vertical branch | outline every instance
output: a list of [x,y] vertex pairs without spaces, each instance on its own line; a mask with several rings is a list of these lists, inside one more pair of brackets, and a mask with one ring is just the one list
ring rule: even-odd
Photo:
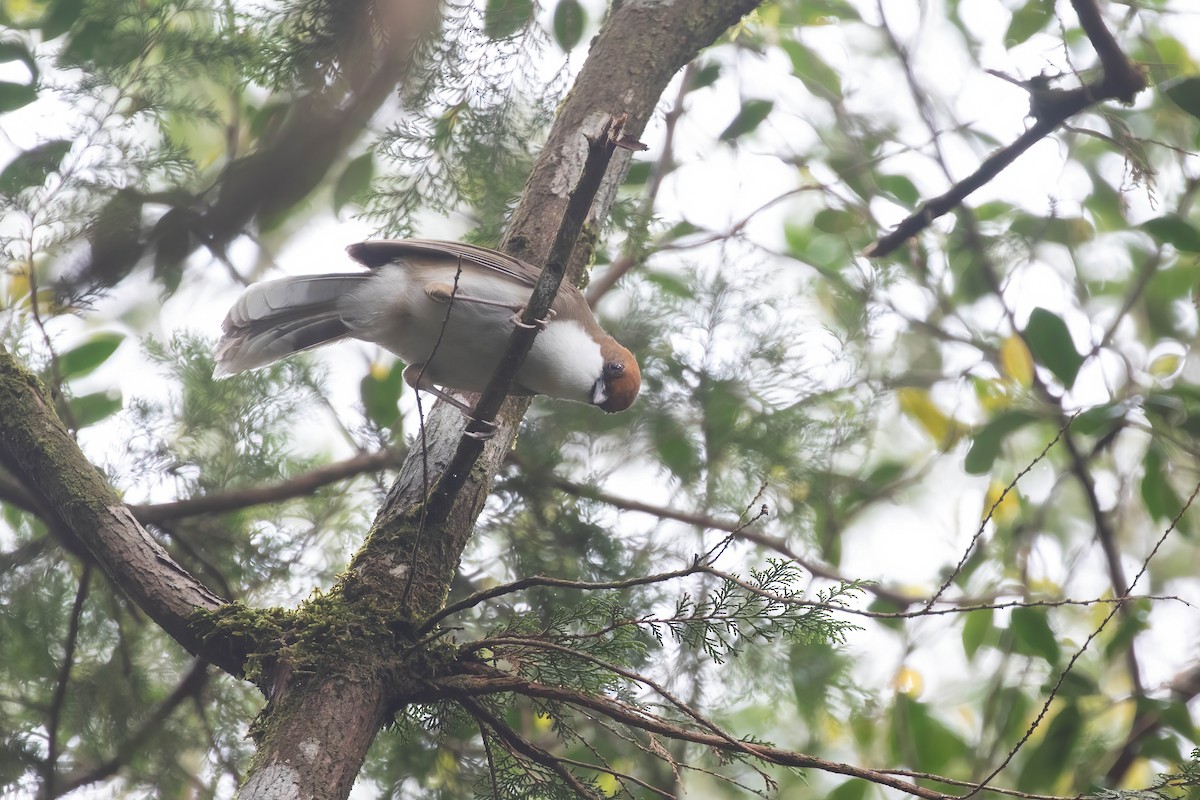
[[64,649],[63,661],[59,671],[47,717],[47,756],[44,763],[43,782],[44,797],[55,797],[55,782],[59,752],[59,736],[62,712],[65,702],[77,644],[83,608],[89,591],[91,571],[91,563],[85,563],[83,567],[71,612]]

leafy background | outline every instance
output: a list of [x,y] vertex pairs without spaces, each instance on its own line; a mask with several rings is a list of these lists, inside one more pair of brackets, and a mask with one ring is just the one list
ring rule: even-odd
[[[1107,102],[1082,113],[924,233],[884,259],[861,256],[875,238],[1026,129],[1030,92],[1092,76],[1097,61],[1068,4],[1039,1],[922,4],[782,0],[766,4],[686,69],[665,97],[598,248],[589,292],[603,320],[642,360],[645,392],[633,412],[609,418],[565,403],[536,403],[463,564],[457,594],[537,573],[593,582],[676,568],[737,530],[722,563],[744,576],[784,559],[780,590],[842,593],[857,611],[840,635],[712,639],[713,631],[630,638],[624,655],[736,732],[841,761],[979,780],[1033,730],[996,781],[1028,794],[1072,795],[1112,788],[1186,797],[1198,680],[1195,523],[1190,522],[1200,401],[1190,344],[1197,331],[1197,120],[1200,110],[1194,11],[1177,1],[1102,6],[1120,42],[1152,84],[1130,107]],[[231,600],[291,604],[328,585],[360,540],[398,462],[419,428],[414,401],[389,355],[354,344],[221,383],[209,378],[216,323],[246,280],[347,267],[339,248],[368,234],[446,236],[494,244],[554,110],[606,12],[600,2],[455,1],[403,58],[388,59],[389,17],[372,3],[269,6],[118,0],[10,1],[0,6],[0,120],[9,157],[0,172],[3,249],[0,322],[4,345],[38,369],[86,451],[130,502],[160,509],[154,531],[178,561]],[[106,582],[70,537],[46,527],[15,476],[0,471],[0,733],[0,785],[12,796],[91,790],[122,796],[230,796],[247,766],[246,729],[262,701],[247,687],[191,661]],[[364,796],[486,796],[479,733],[436,707],[378,740],[358,791]],[[575,591],[536,590],[455,618],[467,637],[523,624],[576,632],[619,614],[651,617],[727,601],[728,584],[701,574],[686,585],[598,600]],[[842,800],[882,794],[864,781],[735,765],[718,780],[712,755],[675,745],[670,757],[699,769],[655,765],[601,736],[609,760],[649,770],[648,782],[708,797],[815,791]],[[386,458],[344,480],[205,515],[164,511],[173,500],[270,487],[383,450]],[[542,740],[587,755],[549,711],[512,707],[512,722]],[[1131,590],[1144,599],[1118,607],[1106,602]]]

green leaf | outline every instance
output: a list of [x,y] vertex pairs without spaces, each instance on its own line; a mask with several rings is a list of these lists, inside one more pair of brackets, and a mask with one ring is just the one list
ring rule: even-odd
[[339,213],[345,205],[355,198],[363,195],[369,190],[374,173],[374,162],[372,153],[368,152],[355,158],[349,162],[339,178],[333,190],[333,205],[335,213]]
[[907,177],[900,175],[881,175],[876,176],[876,181],[883,192],[889,195],[906,207],[914,207],[920,199],[920,194],[914,183]]
[[1047,610],[1040,607],[1024,607],[1013,610],[1011,621],[1011,629],[1014,635],[1016,651],[1024,655],[1042,658],[1052,666],[1057,665],[1060,657],[1060,649],[1056,638],[1049,624]]
[[4,81],[0,81],[0,113],[8,112],[25,106],[37,99],[36,88],[31,84],[23,84]]
[[789,663],[791,670],[791,677],[797,708],[810,723],[818,720],[826,706],[829,690],[836,685],[838,678],[847,670],[847,660],[839,651],[827,642],[818,641],[814,642],[794,642],[789,649]]
[[976,475],[986,474],[990,471],[1004,441],[1011,433],[1035,420],[1035,416],[1025,411],[1008,411],[998,415],[981,429],[974,434],[972,445],[966,456],[964,467],[968,473]]
[[1195,253],[1200,253],[1200,230],[1178,216],[1168,215],[1144,222],[1140,227],[1152,236],[1159,244],[1169,244],[1182,252]]
[[908,760],[912,754],[916,755],[915,767],[921,771],[941,772],[955,759],[963,756],[967,751],[966,743],[946,725],[930,714],[926,705],[915,700],[906,694],[897,695],[893,721],[893,741],[897,748],[896,758]]
[[1043,308],[1034,308],[1024,332],[1025,338],[1036,360],[1049,369],[1068,389],[1072,386],[1083,363],[1084,359],[1076,349],[1065,322],[1057,315]]
[[1165,456],[1160,446],[1152,442],[1147,451],[1143,462],[1144,472],[1140,487],[1142,497],[1148,511],[1155,520],[1171,520],[1178,514],[1183,505],[1180,497],[1171,485],[1168,476]]
[[564,51],[568,52],[576,47],[582,38],[587,19],[586,12],[578,0],[560,0],[555,9],[553,20],[553,31],[555,39],[559,45]]
[[829,99],[841,99],[843,91],[839,74],[812,50],[795,39],[784,40],[780,45],[788,55],[792,63],[793,73],[805,86],[810,92],[819,97]]
[[826,800],[865,800],[868,796],[868,791],[872,784],[866,780],[858,779],[851,779],[842,783],[832,791],[825,795]]
[[822,232],[834,234],[842,234],[865,227],[861,216],[851,211],[842,209],[826,208],[818,212],[813,218],[813,227]]
[[84,0],[52,0],[41,25],[42,34],[45,41],[49,41],[67,32],[79,18],[83,10]]
[[404,365],[397,361],[388,369],[373,367],[360,383],[360,395],[366,417],[382,428],[395,428],[400,418],[398,404],[405,385],[403,378]]
[[1013,47],[1026,41],[1034,34],[1043,29],[1053,17],[1054,7],[1054,0],[1028,0],[1025,5],[1013,13],[1010,23],[1005,35],[1005,42],[1008,47]]
[[111,394],[107,392],[97,392],[70,399],[69,404],[73,421],[77,429],[82,429],[101,421],[121,410],[123,403],[121,393]]
[[0,194],[13,196],[24,189],[42,184],[48,176],[58,168],[62,160],[70,150],[72,143],[68,140],[51,140],[21,153],[0,172]]
[[1077,762],[1073,755],[1083,730],[1083,719],[1076,704],[1068,704],[1049,723],[1044,736],[1037,747],[1032,748],[1017,780],[1018,785],[1033,791],[1048,790],[1055,786],[1059,777],[1067,770],[1074,771]]
[[991,638],[994,628],[993,621],[994,609],[981,609],[971,611],[967,613],[961,634],[964,651],[969,660],[973,660],[980,647]]
[[484,31],[487,36],[494,40],[504,39],[512,36],[524,28],[532,18],[534,11],[534,0],[487,0],[484,16]]
[[643,185],[648,181],[651,171],[654,166],[652,162],[644,161],[635,161],[630,164],[623,182],[628,186],[638,186]]
[[716,82],[721,73],[721,64],[717,62],[710,62],[700,66],[692,72],[688,91],[692,91],[710,86]]
[[1200,119],[1200,76],[1187,76],[1168,81],[1160,85],[1160,90],[1173,102],[1186,112],[1196,118]]
[[651,426],[651,434],[655,450],[661,463],[675,475],[686,482],[696,478],[701,468],[702,460],[686,430],[679,422],[668,416],[657,415]]
[[767,117],[773,108],[773,102],[759,99],[747,99],[742,105],[738,113],[725,129],[719,136],[719,141],[731,141],[756,129]]
[[57,361],[59,374],[64,380],[88,374],[98,367],[113,354],[125,338],[123,334],[112,332],[96,334],[87,342],[60,355]]

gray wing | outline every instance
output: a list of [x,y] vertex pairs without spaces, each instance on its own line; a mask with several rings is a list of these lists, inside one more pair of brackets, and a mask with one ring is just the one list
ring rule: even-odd
[[392,263],[403,265],[404,259],[415,256],[436,258],[452,265],[460,259],[464,261],[504,275],[530,287],[535,284],[541,271],[532,265],[497,251],[472,245],[447,241],[419,239],[400,240],[377,240],[361,242],[347,247],[348,254],[360,263],[373,269]]

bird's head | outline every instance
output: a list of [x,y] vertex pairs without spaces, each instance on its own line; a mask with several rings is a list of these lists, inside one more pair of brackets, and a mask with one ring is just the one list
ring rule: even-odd
[[637,361],[629,350],[610,338],[601,348],[603,359],[602,373],[596,380],[593,386],[591,402],[606,412],[613,413],[625,410],[632,405],[640,390],[640,371]]

